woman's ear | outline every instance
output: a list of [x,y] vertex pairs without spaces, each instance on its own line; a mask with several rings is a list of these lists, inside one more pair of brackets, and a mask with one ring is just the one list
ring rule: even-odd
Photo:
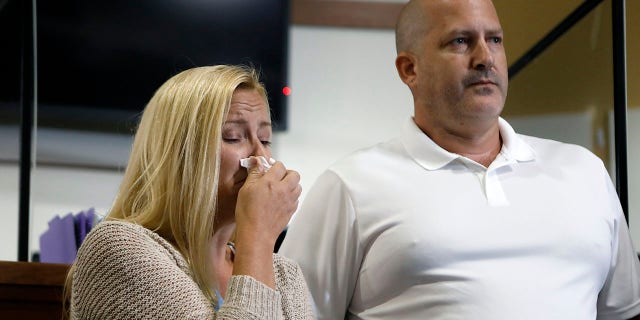
[[402,51],[397,55],[395,62],[396,68],[401,80],[407,85],[412,88],[416,78],[416,68],[415,59],[413,55],[407,52]]

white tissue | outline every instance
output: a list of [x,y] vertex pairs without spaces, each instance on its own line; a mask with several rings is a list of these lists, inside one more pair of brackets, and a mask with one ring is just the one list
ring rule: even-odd
[[[263,156],[258,156],[257,158],[261,163],[263,167],[267,170],[277,161],[272,158],[267,159]],[[240,166],[249,169],[250,165],[251,165],[250,160],[250,158],[242,158],[244,159],[240,159]]]

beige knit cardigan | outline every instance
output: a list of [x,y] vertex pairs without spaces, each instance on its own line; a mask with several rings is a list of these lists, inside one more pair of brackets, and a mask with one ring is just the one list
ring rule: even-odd
[[72,319],[258,319],[314,319],[310,295],[299,265],[275,253],[274,263],[276,291],[249,276],[232,276],[229,281],[225,301],[217,312],[193,280],[187,263],[181,254],[168,242],[157,234],[141,226],[125,222],[110,221],[100,223],[87,235],[78,252],[73,279],[70,311]]

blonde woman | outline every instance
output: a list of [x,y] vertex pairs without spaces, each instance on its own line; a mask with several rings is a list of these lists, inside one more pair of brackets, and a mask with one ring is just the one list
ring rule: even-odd
[[[297,207],[301,189],[297,172],[286,169],[281,162],[264,163],[258,157],[271,158],[270,144],[272,133],[269,109],[264,88],[253,69],[222,65],[190,69],[171,78],[159,88],[146,107],[137,131],[127,169],[113,206],[105,221],[95,227],[82,244],[68,278],[67,290],[70,294],[70,319],[314,319],[310,297],[299,267],[291,261],[272,253],[276,240]],[[242,168],[239,161],[250,157],[250,169]]]

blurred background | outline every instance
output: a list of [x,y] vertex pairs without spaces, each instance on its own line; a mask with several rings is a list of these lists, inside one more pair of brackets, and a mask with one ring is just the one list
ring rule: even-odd
[[[28,259],[39,252],[39,238],[53,218],[93,208],[99,217],[107,214],[123,174],[137,118],[153,91],[170,76],[192,66],[221,63],[251,63],[262,70],[277,127],[273,143],[274,157],[301,173],[303,190],[308,190],[321,172],[332,163],[355,150],[394,137],[413,113],[411,94],[395,73],[394,20],[405,0],[297,0],[139,1],[134,5],[127,1],[94,2],[65,0],[55,2],[35,1],[33,6],[24,5],[25,1],[0,0],[0,40],[3,44],[0,61],[0,260],[18,260],[19,211],[28,213]],[[505,34],[505,43],[510,69],[510,88],[504,115],[519,132],[582,145],[600,157],[615,181],[617,157],[614,113],[612,1],[569,0],[494,0]],[[640,92],[640,40],[640,1],[626,2],[627,121],[627,189],[629,222],[636,248],[640,248]],[[34,106],[31,148],[23,147],[21,106]],[[26,185],[19,166],[31,164]],[[28,193],[28,205],[20,204],[21,194]],[[24,164],[25,151],[32,159]]]

